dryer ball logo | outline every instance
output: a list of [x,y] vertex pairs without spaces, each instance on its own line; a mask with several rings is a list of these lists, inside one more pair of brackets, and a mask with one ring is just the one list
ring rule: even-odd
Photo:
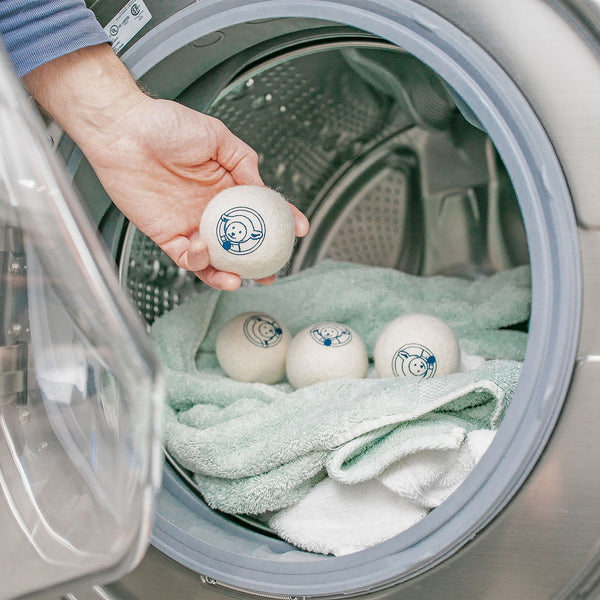
[[392,359],[392,369],[395,376],[404,376],[428,379],[434,377],[437,367],[437,362],[435,357],[431,351],[425,346],[415,343],[411,343],[403,346],[395,353]]
[[342,346],[348,344],[352,339],[352,333],[348,328],[338,324],[332,323],[323,323],[316,326],[310,330],[311,337],[318,343],[328,347]]
[[219,241],[224,250],[232,254],[239,255],[249,254],[255,251],[262,243],[265,237],[266,232],[266,228],[264,220],[258,212],[248,207],[236,207],[228,210],[222,214],[217,223],[216,234]]
[[271,348],[277,345],[282,340],[283,330],[279,323],[274,319],[264,314],[256,314],[250,316],[244,321],[243,330],[245,337],[253,344],[262,348]]

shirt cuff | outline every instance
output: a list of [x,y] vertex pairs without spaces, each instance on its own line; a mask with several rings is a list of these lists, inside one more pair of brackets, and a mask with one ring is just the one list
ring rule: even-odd
[[83,0],[1,0],[0,5],[0,33],[4,44],[14,64],[17,74],[21,77],[37,67],[54,59],[82,48],[109,42],[109,38]]

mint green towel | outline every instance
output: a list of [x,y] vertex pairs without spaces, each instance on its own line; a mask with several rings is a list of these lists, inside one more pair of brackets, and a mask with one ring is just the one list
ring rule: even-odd
[[[447,436],[459,425],[462,431],[497,428],[518,380],[527,337],[525,333],[504,328],[525,321],[529,315],[529,270],[523,267],[474,281],[442,277],[422,278],[391,270],[329,261],[265,287],[251,287],[232,292],[209,291],[192,298],[156,321],[151,330],[151,338],[168,371],[165,447],[180,464],[194,473],[195,481],[210,506],[228,512],[251,514],[275,511],[296,503],[328,474],[350,483],[364,481],[415,450],[420,429],[429,447],[436,447],[436,435]],[[473,370],[430,380],[387,379],[333,380],[294,391],[287,382],[274,385],[240,383],[227,378],[219,368],[214,352],[216,335],[231,317],[251,309],[269,313],[289,328],[292,334],[319,320],[334,320],[347,324],[361,336],[371,357],[378,334],[389,320],[407,312],[423,312],[439,316],[454,328],[464,352],[494,359]]]

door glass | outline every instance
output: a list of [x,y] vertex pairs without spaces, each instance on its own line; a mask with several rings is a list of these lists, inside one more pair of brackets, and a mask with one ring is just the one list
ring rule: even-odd
[[149,539],[153,494],[159,482],[161,457],[159,434],[162,373],[146,339],[144,327],[120,289],[112,264],[44,136],[42,125],[4,59],[0,65],[0,273],[0,495],[0,563],[12,567],[3,571],[0,598],[11,598],[85,577],[91,583],[115,579],[138,562]]

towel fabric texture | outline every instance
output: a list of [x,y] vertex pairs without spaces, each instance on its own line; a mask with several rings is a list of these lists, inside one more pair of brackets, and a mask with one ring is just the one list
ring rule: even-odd
[[[230,513],[261,515],[280,536],[302,548],[316,552],[342,554],[363,549],[403,531],[445,500],[462,482],[490,444],[517,383],[528,337],[525,332],[506,328],[528,320],[530,305],[529,268],[522,267],[472,281],[443,277],[422,278],[387,269],[327,261],[266,287],[248,287],[232,292],[208,291],[197,295],[157,320],[151,330],[152,341],[167,370],[166,449],[190,472],[209,506]],[[216,336],[225,323],[237,314],[253,310],[269,313],[294,333],[318,321],[333,320],[348,325],[361,336],[371,358],[379,332],[393,317],[412,312],[429,313],[445,320],[457,334],[463,355],[463,372],[427,380],[373,377],[357,380],[346,379],[327,381],[295,391],[286,381],[274,385],[243,383],[226,378],[215,357]]]

